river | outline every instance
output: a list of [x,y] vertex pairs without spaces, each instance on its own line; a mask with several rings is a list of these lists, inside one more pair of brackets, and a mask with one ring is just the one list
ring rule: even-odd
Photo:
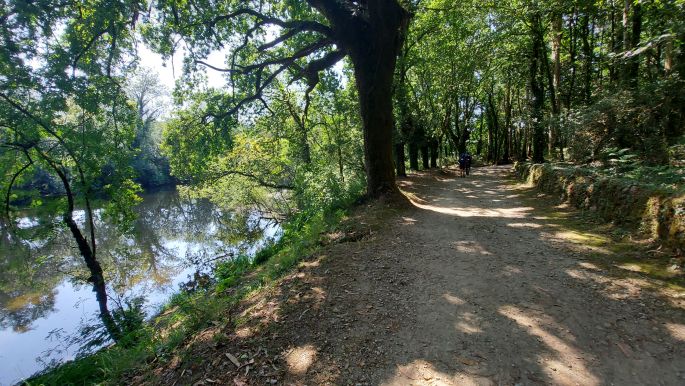
[[[16,215],[14,231],[10,232],[7,226],[0,228],[0,385],[11,385],[54,363],[72,359],[78,352],[78,345],[70,343],[83,326],[97,323],[98,305],[91,285],[85,281],[88,272],[69,233],[61,224],[59,216],[27,212]],[[208,201],[184,198],[175,191],[162,191],[143,195],[143,200],[136,208],[137,218],[125,235],[104,216],[101,208],[95,211],[99,259],[104,269],[111,306],[129,299],[144,297],[144,311],[149,318],[175,293],[179,291],[179,286],[192,280],[196,273],[208,273],[216,262],[241,253],[252,254],[266,239],[277,237],[279,228],[253,214],[241,216],[220,209]],[[75,217],[83,221],[84,211],[77,211]]]

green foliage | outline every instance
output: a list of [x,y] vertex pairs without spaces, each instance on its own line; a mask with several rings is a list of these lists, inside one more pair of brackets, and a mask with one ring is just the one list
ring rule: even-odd
[[[72,195],[91,198],[113,186],[135,190],[135,186],[123,183],[130,178],[129,161],[135,114],[120,86],[121,72],[125,67],[123,58],[132,52],[131,27],[143,5],[136,1],[108,2],[106,7],[99,1],[81,4],[42,0],[23,8],[16,2],[2,5],[3,9],[16,17],[4,18],[0,32],[5,43],[0,50],[0,66],[3,70],[0,86],[0,154],[4,161],[0,167],[0,188],[6,193],[18,186],[28,190],[64,194],[66,190],[65,183],[71,185]],[[9,196],[21,204],[21,194],[14,196]],[[50,175],[33,181],[30,176],[45,176]],[[59,189],[55,188],[54,180],[59,181]]]
[[669,162],[668,144],[676,141],[681,132],[670,128],[671,125],[683,125],[673,121],[676,117],[670,116],[685,100],[678,90],[682,90],[683,82],[673,77],[644,85],[639,91],[623,90],[614,90],[600,96],[593,105],[580,107],[572,112],[569,119],[562,122],[562,130],[570,134],[570,149],[573,159],[580,162],[595,160],[605,161],[610,158],[624,163],[629,159],[612,156],[620,148],[625,152],[632,151],[634,155],[652,165],[663,165]]
[[260,265],[266,262],[278,253],[284,247],[285,243],[282,237],[274,242],[269,242],[257,251],[253,259],[253,264]]
[[217,279],[217,284],[216,291],[222,291],[235,285],[241,278],[244,273],[250,269],[253,260],[247,256],[241,255],[229,261],[218,264],[214,271],[214,273]]

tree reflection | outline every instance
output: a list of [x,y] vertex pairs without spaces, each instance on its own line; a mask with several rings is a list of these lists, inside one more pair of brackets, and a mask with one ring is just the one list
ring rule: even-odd
[[16,332],[25,332],[31,329],[31,325],[34,320],[46,316],[54,310],[56,291],[55,289],[63,279],[61,272],[62,261],[50,257],[48,250],[50,244],[59,249],[59,238],[52,232],[48,232],[43,219],[30,219],[32,227],[11,227],[4,222],[0,223],[0,329],[10,328]]
[[[264,223],[256,214],[246,211],[241,213],[222,211],[207,200],[191,200],[182,198],[174,191],[164,191],[146,195],[136,210],[138,217],[130,231],[122,235],[121,230],[101,216],[101,211],[95,210],[94,220],[98,231],[99,260],[104,271],[109,293],[117,307],[113,314],[123,315],[135,305],[142,310],[142,301],[136,300],[144,295],[168,290],[181,274],[190,268],[206,273],[216,261],[240,254],[249,253],[263,236]],[[2,329],[11,328],[16,332],[28,331],[35,320],[53,313],[57,286],[68,280],[77,286],[90,285],[87,281],[90,274],[67,231],[56,218],[38,214],[22,213],[15,227],[0,225],[0,325]],[[117,323],[127,323],[122,319],[117,317]]]

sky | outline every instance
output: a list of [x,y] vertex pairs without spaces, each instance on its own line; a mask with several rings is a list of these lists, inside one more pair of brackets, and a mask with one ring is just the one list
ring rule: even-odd
[[[162,56],[150,50],[142,41],[137,48],[141,66],[150,68],[157,72],[161,82],[170,92],[174,90],[175,81],[181,77],[182,71],[184,51],[180,50],[171,58],[165,61]],[[217,88],[226,84],[222,73],[214,70],[207,69],[208,84]],[[210,64],[219,67],[224,67],[225,54],[216,50],[205,60]]]

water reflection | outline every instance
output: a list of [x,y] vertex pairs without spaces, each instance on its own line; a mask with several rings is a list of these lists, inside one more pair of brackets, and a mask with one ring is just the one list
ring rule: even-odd
[[[95,211],[99,259],[104,271],[112,304],[124,304],[129,300],[145,295],[144,311],[149,316],[185,281],[195,276],[196,272],[207,272],[217,261],[242,253],[253,253],[265,238],[274,237],[278,228],[260,219],[255,213],[238,214],[221,210],[208,201],[185,199],[173,190],[146,195],[137,209],[138,218],[129,232],[123,236],[117,227],[104,219],[100,210]],[[0,223],[0,384],[7,384],[27,376],[42,367],[34,359],[44,354],[44,361],[70,359],[74,354],[74,348],[60,346],[61,342],[46,340],[47,337],[74,335],[83,321],[91,318],[98,309],[92,289],[92,285],[86,282],[89,273],[68,232],[58,218],[25,212],[12,228]],[[77,211],[75,218],[82,223],[84,214]]]

